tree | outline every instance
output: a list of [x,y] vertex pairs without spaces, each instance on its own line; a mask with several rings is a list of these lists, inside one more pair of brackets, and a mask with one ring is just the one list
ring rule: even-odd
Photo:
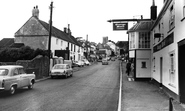
[[48,54],[48,51],[47,50],[37,49],[36,50],[32,49],[28,46],[24,46],[20,48],[5,48],[0,50],[0,62],[16,62],[18,60],[30,60],[34,58],[39,55],[46,56],[48,56],[47,52]]

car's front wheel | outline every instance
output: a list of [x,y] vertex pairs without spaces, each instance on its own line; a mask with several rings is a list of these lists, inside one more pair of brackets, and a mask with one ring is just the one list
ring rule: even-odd
[[68,73],[65,74],[65,79],[69,78],[68,77]]
[[10,91],[9,91],[12,96],[15,92],[15,88],[16,90],[15,86],[11,86]]
[[32,81],[28,87],[28,89],[33,89],[33,85],[34,85]]
[[70,76],[72,77],[73,75],[73,71],[72,71]]
[[51,75],[52,76],[50,76],[52,80],[53,78],[55,77]]

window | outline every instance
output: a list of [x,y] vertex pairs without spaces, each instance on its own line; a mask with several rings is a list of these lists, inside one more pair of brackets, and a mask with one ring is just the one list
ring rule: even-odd
[[59,39],[56,39],[56,44],[58,44]]
[[0,69],[0,76],[4,76],[8,74],[8,69]]
[[174,6],[174,2],[169,9],[170,12],[169,17],[169,29],[170,31],[173,27],[174,29],[175,23],[175,15]]
[[74,52],[76,52],[76,46],[74,44]]
[[129,35],[131,35],[130,40],[130,49],[135,48],[135,33],[133,32]]
[[139,32],[139,48],[150,48],[150,32]]
[[173,52],[169,54],[170,58],[170,62],[169,60],[170,64],[170,65],[169,74],[170,72],[169,76],[170,84],[174,84],[175,82],[175,53]]
[[146,62],[141,62],[141,68],[146,68]]
[[63,46],[63,41],[61,39],[61,46]]
[[73,51],[73,44],[71,42],[71,51]]
[[23,68],[20,68],[19,70],[19,74],[25,74],[25,72]]
[[18,69],[15,69],[14,72],[13,76],[14,74],[15,76],[19,74],[18,71]]
[[183,18],[185,18],[185,0],[183,0]]

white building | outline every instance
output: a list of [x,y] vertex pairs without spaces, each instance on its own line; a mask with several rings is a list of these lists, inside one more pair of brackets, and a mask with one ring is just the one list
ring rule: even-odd
[[175,99],[181,102],[181,103],[185,103],[185,87],[184,89],[185,83],[185,30],[184,32],[185,26],[185,0],[164,0],[164,5],[151,30],[152,39],[153,43],[153,47],[152,51],[153,53],[151,59],[152,57],[152,69],[151,71],[153,80],[157,81],[163,89],[164,89]]
[[154,1],[153,0],[153,4],[151,7],[151,19],[142,19],[139,21],[131,28],[127,31],[128,35],[129,45],[129,57],[130,61],[134,64],[134,75],[133,75],[135,80],[142,79],[150,79],[151,77],[151,38],[150,29],[153,23],[153,20],[155,20],[157,16],[157,8],[155,5]]
[[[39,13],[37,14],[32,14],[32,15],[28,21],[15,33],[15,43],[23,43],[26,45],[24,46],[29,46],[34,49],[40,48],[38,49],[48,50],[49,45],[49,24],[39,19]],[[71,32],[68,24],[68,31],[67,28],[63,28],[66,30],[62,31],[53,26],[52,28],[51,37],[51,49],[52,55],[53,57],[57,55],[55,54],[57,50],[67,52],[67,51],[69,52],[65,54],[64,59],[71,60],[69,59],[76,60],[80,60],[83,55],[83,51],[81,46],[77,41],[71,34]]]

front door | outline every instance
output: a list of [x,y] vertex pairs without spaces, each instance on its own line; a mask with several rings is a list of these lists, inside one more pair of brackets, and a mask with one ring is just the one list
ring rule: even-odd
[[163,78],[163,59],[164,58],[160,57],[160,87],[162,87],[162,86],[163,80],[162,82]]
[[178,43],[178,63],[179,77],[179,98],[181,103],[185,103],[185,40],[184,40]]

